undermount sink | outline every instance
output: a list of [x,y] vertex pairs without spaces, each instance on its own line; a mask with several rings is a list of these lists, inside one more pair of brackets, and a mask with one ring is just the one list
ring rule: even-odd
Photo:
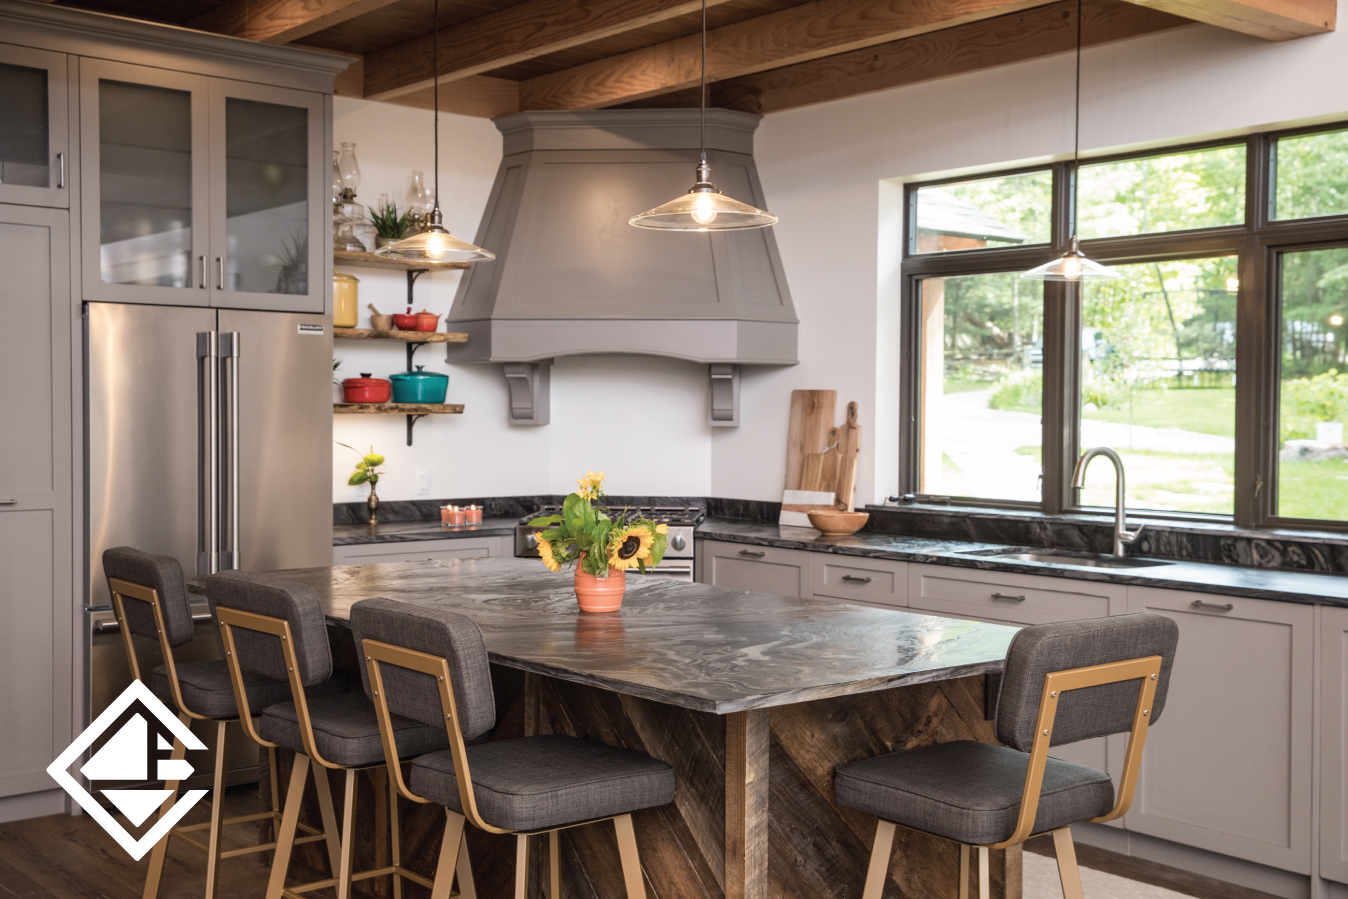
[[1009,561],[1031,562],[1082,567],[1126,569],[1161,566],[1173,564],[1165,561],[1115,556],[1077,551],[1045,549],[1033,550],[1012,549],[973,551],[960,554]]

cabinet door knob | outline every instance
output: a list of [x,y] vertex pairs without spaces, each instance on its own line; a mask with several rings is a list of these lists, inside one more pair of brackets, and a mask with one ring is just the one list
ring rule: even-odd
[[872,577],[868,576],[863,577],[859,576],[845,575],[841,578],[843,581],[867,584],[872,581]]
[[759,558],[765,557],[766,553],[763,551],[739,550],[739,555],[748,557]]
[[1194,600],[1191,604],[1192,607],[1198,609],[1205,609],[1219,611],[1230,611],[1234,609],[1234,605],[1231,603],[1220,604],[1207,602],[1200,600]]
[[1017,602],[1022,602],[1026,600],[1026,595],[1013,595],[996,592],[992,594],[992,599],[997,600]]

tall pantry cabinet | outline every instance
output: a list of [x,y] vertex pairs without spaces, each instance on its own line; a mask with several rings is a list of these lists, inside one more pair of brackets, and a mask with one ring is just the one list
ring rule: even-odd
[[0,677],[0,720],[25,724],[0,733],[0,822],[55,813],[71,808],[45,769],[87,722],[87,656],[89,649],[86,559],[84,306],[94,302],[330,313],[331,238],[329,189],[332,79],[349,64],[344,58],[38,4],[0,0],[0,330],[0,378],[15,389],[0,391]]

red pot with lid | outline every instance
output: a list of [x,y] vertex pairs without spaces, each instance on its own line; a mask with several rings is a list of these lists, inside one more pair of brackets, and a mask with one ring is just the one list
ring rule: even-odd
[[391,397],[392,383],[388,379],[375,378],[369,373],[361,373],[360,377],[345,379],[342,383],[345,402],[349,404],[363,403],[370,404],[387,403]]
[[430,313],[424,309],[415,315],[416,323],[415,330],[426,332],[435,332],[438,328],[440,315]]

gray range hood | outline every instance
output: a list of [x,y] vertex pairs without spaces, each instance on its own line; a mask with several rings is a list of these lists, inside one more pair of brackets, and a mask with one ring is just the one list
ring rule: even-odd
[[[449,344],[448,361],[505,363],[512,396],[511,421],[522,424],[546,423],[547,364],[561,356],[608,353],[663,355],[709,364],[712,425],[736,425],[739,364],[789,365],[797,361],[797,323],[772,228],[733,232],[659,232],[630,227],[628,218],[684,193],[693,184],[699,144],[698,110],[603,110],[574,112],[523,112],[494,120],[504,137],[503,159],[475,242],[497,254],[496,261],[476,264],[463,278],[446,321],[450,329],[469,333],[467,344]],[[761,117],[727,110],[707,111],[707,145],[714,181],[724,193],[761,208],[768,208],[752,157],[752,139]]]

